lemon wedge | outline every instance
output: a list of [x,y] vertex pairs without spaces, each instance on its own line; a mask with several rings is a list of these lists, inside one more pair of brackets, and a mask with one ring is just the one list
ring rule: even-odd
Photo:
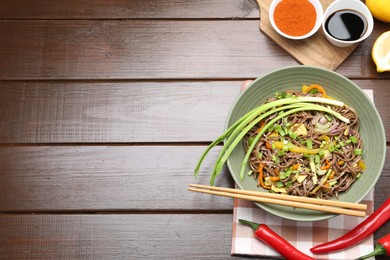
[[387,31],[379,36],[375,42],[372,48],[372,58],[377,68],[377,72],[379,72],[390,71],[390,31]]

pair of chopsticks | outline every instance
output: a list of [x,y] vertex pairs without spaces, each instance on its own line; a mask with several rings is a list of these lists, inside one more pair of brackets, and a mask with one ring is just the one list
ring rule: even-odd
[[367,205],[363,204],[344,202],[338,201],[304,197],[272,193],[268,193],[227,188],[218,187],[194,184],[190,184],[189,191],[199,192],[204,193],[222,196],[242,199],[257,202],[268,203],[306,209],[315,210],[333,213],[362,217],[366,216]]

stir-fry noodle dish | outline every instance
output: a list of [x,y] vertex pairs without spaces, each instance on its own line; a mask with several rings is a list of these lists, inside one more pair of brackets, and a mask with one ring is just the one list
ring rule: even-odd
[[210,145],[201,158],[195,171],[196,175],[201,162],[209,150],[221,141],[225,142],[215,165],[210,182],[213,186],[215,178],[221,170],[223,165],[237,145],[243,145],[246,153],[241,169],[240,178],[254,178],[259,186],[271,192],[300,196],[328,199],[338,197],[339,193],[347,191],[355,181],[359,179],[366,167],[362,157],[363,153],[363,142],[359,134],[359,127],[358,116],[354,109],[328,95],[323,87],[317,84],[308,86],[304,85],[301,91],[290,90],[279,92],[246,114],[236,122],[222,135]]
[[[307,110],[298,112],[280,119],[270,126],[260,138],[252,151],[249,162],[251,170],[248,174],[253,174],[257,179],[260,186],[273,192],[302,196],[326,198],[337,197],[339,193],[347,190],[360,176],[365,168],[362,158],[363,144],[359,134],[358,116],[352,108],[345,106],[327,106],[349,120],[349,124],[323,111]],[[293,96],[322,96],[325,91],[318,91],[318,87],[304,88],[302,92],[290,91],[276,93],[275,97],[266,102]],[[248,132],[244,139],[244,144],[246,151],[257,134],[270,120],[276,117],[279,112],[275,112],[255,126]]]

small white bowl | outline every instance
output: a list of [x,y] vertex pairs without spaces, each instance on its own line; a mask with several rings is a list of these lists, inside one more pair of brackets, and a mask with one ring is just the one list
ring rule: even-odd
[[276,25],[274,19],[274,11],[276,7],[282,0],[273,0],[271,3],[269,10],[269,19],[272,26],[277,33],[282,36],[289,39],[296,40],[306,39],[316,33],[321,26],[323,21],[323,9],[321,4],[319,0],[307,0],[314,6],[316,13],[316,21],[314,26],[312,30],[306,34],[305,35],[297,36],[292,36],[282,32]]
[[[374,21],[371,13],[367,6],[363,2],[356,0],[345,0],[341,1],[335,1],[329,5],[324,14],[324,19],[322,27],[325,36],[328,41],[334,45],[338,47],[347,47],[362,41],[369,37],[373,30],[374,25]],[[347,41],[338,39],[334,37],[328,33],[325,27],[326,21],[329,16],[340,10],[353,10],[363,15],[366,19],[367,24],[367,28],[364,34],[359,39],[352,41]]]

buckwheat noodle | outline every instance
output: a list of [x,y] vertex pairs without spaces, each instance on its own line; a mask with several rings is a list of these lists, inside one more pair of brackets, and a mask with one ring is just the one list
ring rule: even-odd
[[[279,125],[279,132],[275,129],[266,132],[257,143],[251,155],[249,164],[255,178],[259,178],[259,166],[262,165],[263,180],[271,191],[299,196],[312,197],[327,199],[338,197],[340,193],[348,190],[365,168],[361,153],[363,145],[359,132],[358,116],[354,110],[347,106],[339,107],[331,106],[332,109],[350,120],[348,124],[330,115],[326,115],[320,111],[302,111],[279,120],[275,125]],[[322,150],[319,155],[309,155],[276,148],[273,144],[276,140],[281,141],[288,146],[305,147],[311,142],[312,149]],[[250,140],[257,135],[256,131],[262,126],[259,124],[252,128],[244,138],[244,149],[248,149]],[[299,92],[290,90],[285,92],[297,96],[320,96],[320,94],[303,94]],[[287,132],[299,131],[303,124],[307,134],[297,134],[290,136]],[[265,119],[265,125],[277,115],[276,113]],[[271,177],[280,178],[276,181],[270,181]],[[314,164],[316,169],[314,174],[312,170]],[[265,102],[277,99],[272,97]],[[276,186],[283,188],[279,190]],[[314,158],[318,160],[314,163]]]

